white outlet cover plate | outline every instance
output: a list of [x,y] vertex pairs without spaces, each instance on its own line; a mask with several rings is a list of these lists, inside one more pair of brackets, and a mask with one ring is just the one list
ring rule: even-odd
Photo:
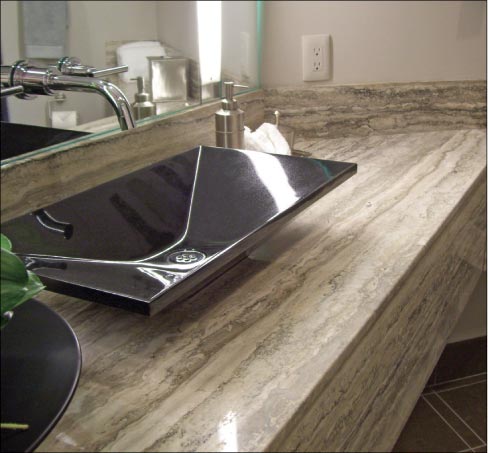
[[324,34],[317,34],[313,35],[302,35],[302,61],[303,81],[310,81],[329,80],[331,77],[331,65],[330,56],[331,52],[330,35]]

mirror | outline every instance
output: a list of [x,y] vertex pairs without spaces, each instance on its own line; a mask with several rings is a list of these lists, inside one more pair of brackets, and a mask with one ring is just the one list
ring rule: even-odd
[[[129,64],[129,71],[104,77],[122,90],[131,104],[135,102],[137,84],[133,77],[143,76],[146,90],[154,97],[155,115],[138,120],[139,125],[156,117],[164,117],[221,97],[221,81],[232,80],[249,87],[245,92],[259,88],[260,81],[258,57],[260,50],[260,33],[258,25],[262,6],[260,1],[126,1],[122,2],[100,1],[1,1],[1,56],[3,65],[9,65],[20,59],[28,59],[31,65],[44,67],[56,62],[59,56],[77,56],[82,63],[100,69],[125,64]],[[2,126],[11,123],[73,131],[74,136],[64,135],[63,140],[83,140],[85,135],[112,133],[120,129],[114,111],[104,98],[96,94],[62,91],[53,96],[38,96],[32,100],[24,100],[11,96],[2,99]],[[39,143],[38,148],[52,149],[53,143]],[[2,127],[2,144],[7,133],[7,127]],[[6,161],[2,153],[2,165],[12,161],[10,155]],[[58,26],[58,36],[51,36]],[[48,39],[58,40],[54,46]]]

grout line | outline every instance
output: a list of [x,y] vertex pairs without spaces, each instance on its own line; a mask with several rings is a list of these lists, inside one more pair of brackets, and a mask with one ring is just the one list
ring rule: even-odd
[[[471,379],[476,377],[480,377],[481,381],[472,382],[464,385],[469,385],[484,382],[486,381],[486,373],[484,372],[482,373],[481,373],[465,377],[441,382],[428,385],[424,388],[424,393],[428,388],[428,392],[423,394],[430,394],[436,391],[436,387],[438,387],[450,384],[458,381],[462,381],[467,379]],[[482,377],[480,376],[484,376],[484,380]],[[453,387],[456,388],[460,388],[458,387]]]
[[462,441],[468,448],[469,449],[471,449],[470,445],[466,442],[462,436],[455,430],[432,404],[425,398],[424,399],[423,395],[421,396],[424,400],[436,413],[454,432]]
[[487,374],[486,370],[485,372],[483,372],[458,378],[445,381],[437,382],[434,384],[432,384],[432,386],[442,384],[454,382],[462,380]]
[[467,384],[457,386],[439,390],[433,389],[429,393],[429,394],[434,393],[438,393],[445,392],[453,390],[467,387],[478,384],[485,383],[486,383],[486,380],[480,380],[482,381],[478,381]]
[[485,447],[486,445],[487,444],[482,444],[484,445],[481,445],[468,449],[463,450],[456,453],[462,453],[471,452],[469,451],[473,452],[475,452],[473,451],[479,448]]
[[[486,383],[486,380],[482,380],[480,381],[473,382],[466,384],[448,388],[437,390],[435,387],[438,385],[432,386],[432,387],[428,392],[424,392],[421,394],[426,395],[430,395],[438,393],[445,392],[452,390],[463,388],[482,383]],[[439,385],[443,385],[445,384],[441,384]]]
[[482,439],[460,415],[440,396],[442,395],[437,394],[436,396],[456,415],[464,424],[467,428],[468,427],[483,444],[485,443],[485,440]]

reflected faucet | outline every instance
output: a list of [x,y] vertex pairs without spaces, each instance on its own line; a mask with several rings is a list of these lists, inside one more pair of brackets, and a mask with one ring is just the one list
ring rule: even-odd
[[103,96],[111,105],[115,111],[122,131],[136,127],[131,105],[122,91],[116,85],[97,78],[129,70],[127,66],[121,66],[100,70],[93,67],[81,64],[77,58],[71,57],[65,57],[58,60],[56,65],[43,68],[31,66],[23,59],[10,66],[1,65],[1,85],[7,89],[2,89],[2,96],[11,94],[23,99],[32,99],[34,95],[52,95],[57,91],[95,92]]

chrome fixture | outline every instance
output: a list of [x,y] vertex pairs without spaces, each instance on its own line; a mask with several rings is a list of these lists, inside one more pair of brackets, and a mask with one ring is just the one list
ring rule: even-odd
[[239,108],[238,102],[234,97],[234,87],[245,88],[248,86],[238,85],[231,81],[223,83],[225,92],[225,96],[221,103],[221,109],[215,113],[216,143],[218,147],[244,149],[244,111]]
[[[34,95],[53,95],[58,91],[94,92],[103,96],[111,105],[115,111],[122,131],[136,127],[132,110],[129,102],[122,91],[116,85],[97,78],[127,71],[128,66],[121,66],[99,70],[93,67],[81,64],[79,59],[72,57],[63,57],[55,65],[42,68],[31,66],[23,59],[10,66],[1,66],[1,80],[2,87],[8,87],[1,90],[1,96],[13,94],[22,99],[32,99]],[[23,88],[23,91],[11,91],[15,89]]]
[[17,95],[23,93],[23,91],[24,91],[22,86],[16,86],[7,88],[1,90],[0,95],[2,97],[6,97],[12,95]]

